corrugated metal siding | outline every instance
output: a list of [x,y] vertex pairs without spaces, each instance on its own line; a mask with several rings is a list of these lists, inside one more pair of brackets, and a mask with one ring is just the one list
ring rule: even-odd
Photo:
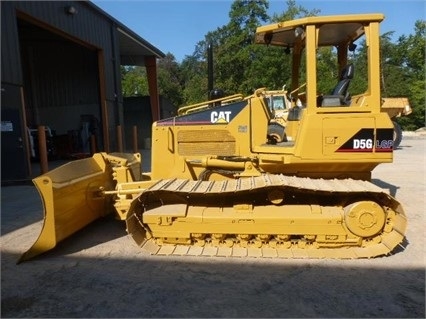
[[14,12],[14,8],[11,2],[4,2],[0,2],[1,10],[1,76],[2,82],[13,84],[21,86],[23,81],[21,69],[21,64],[19,48],[19,43],[16,18]]
[[[1,2],[2,10],[2,30],[8,30],[8,32],[2,32],[2,81],[22,84],[22,80],[20,62],[19,44],[16,17],[16,11],[32,17],[47,24],[51,27],[72,37],[81,40],[94,48],[103,50],[105,73],[106,97],[109,100],[115,100],[114,89],[114,67],[112,62],[114,61],[113,46],[111,38],[111,32],[112,28],[111,21],[104,17],[90,6],[83,2],[41,1],[7,1]],[[77,14],[73,15],[67,14],[65,10],[68,5],[74,6],[77,10]]]
[[33,44],[29,44],[27,49],[31,52],[31,66],[29,66],[32,76],[33,90],[37,91],[36,100],[38,108],[57,106],[67,106],[85,104],[99,103],[99,85],[97,65],[97,56],[96,52],[87,50],[86,48],[67,42],[63,42],[50,46]]
[[[99,35],[109,35],[110,25],[110,21],[105,19],[100,13],[94,10],[89,6],[85,5],[84,2],[40,1],[20,1],[15,3],[16,9],[50,25],[90,44],[100,48],[110,48],[111,44],[109,38],[101,37]],[[77,14],[73,15],[66,14],[65,8],[70,5],[74,6],[77,10]]]
[[[99,143],[102,151],[117,150],[117,141],[115,135],[115,125],[122,122],[123,107],[120,89],[119,44],[117,26],[126,29],[121,23],[104,13],[89,1],[0,1],[1,11],[1,73],[2,89],[8,83],[17,88],[12,92],[16,101],[21,101],[21,86],[26,100],[25,113],[28,125],[42,124],[52,126],[60,134],[64,135],[70,130],[79,130],[81,117],[94,115],[99,121],[102,117],[101,108],[105,107],[106,113],[104,137],[106,144],[102,150],[103,140]],[[156,52],[162,56],[161,52],[146,43],[148,56]],[[71,5],[76,8],[77,12],[74,16],[67,13],[65,8]],[[106,99],[105,104],[99,102],[101,98]],[[21,103],[14,108],[21,108]],[[99,72],[99,66],[104,68]],[[103,79],[98,79],[101,73]],[[98,56],[101,60],[98,64]]]

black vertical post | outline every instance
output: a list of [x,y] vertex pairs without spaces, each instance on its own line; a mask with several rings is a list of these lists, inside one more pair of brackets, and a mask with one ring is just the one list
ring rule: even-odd
[[39,152],[40,170],[40,174],[44,174],[48,172],[48,160],[47,143],[45,130],[45,126],[38,126],[38,142]]
[[210,93],[213,89],[213,81],[214,83],[213,74],[213,50],[212,45],[210,42],[208,45],[207,52],[208,58],[207,56],[208,68],[208,99],[210,99]]

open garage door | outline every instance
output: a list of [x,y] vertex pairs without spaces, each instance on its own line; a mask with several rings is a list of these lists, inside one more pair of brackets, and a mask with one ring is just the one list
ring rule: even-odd
[[38,161],[36,129],[39,124],[47,127],[48,153],[50,159],[66,159],[90,153],[90,136],[94,134],[98,150],[102,148],[102,122],[98,54],[96,49],[81,45],[48,30],[35,25],[19,18],[18,23],[22,66],[24,78],[24,89],[26,105],[26,116],[31,142],[31,161]]

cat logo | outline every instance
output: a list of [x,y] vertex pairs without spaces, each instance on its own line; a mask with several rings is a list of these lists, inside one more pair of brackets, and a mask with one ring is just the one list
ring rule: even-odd
[[230,119],[231,111],[224,111],[216,112],[218,111],[214,111],[212,112],[211,113],[211,123],[221,124],[225,124],[229,123]]

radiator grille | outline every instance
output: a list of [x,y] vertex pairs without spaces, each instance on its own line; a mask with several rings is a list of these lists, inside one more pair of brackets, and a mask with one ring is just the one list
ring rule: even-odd
[[178,132],[177,138],[179,155],[186,156],[215,155],[235,155],[236,145],[235,138],[226,130],[186,130]]

